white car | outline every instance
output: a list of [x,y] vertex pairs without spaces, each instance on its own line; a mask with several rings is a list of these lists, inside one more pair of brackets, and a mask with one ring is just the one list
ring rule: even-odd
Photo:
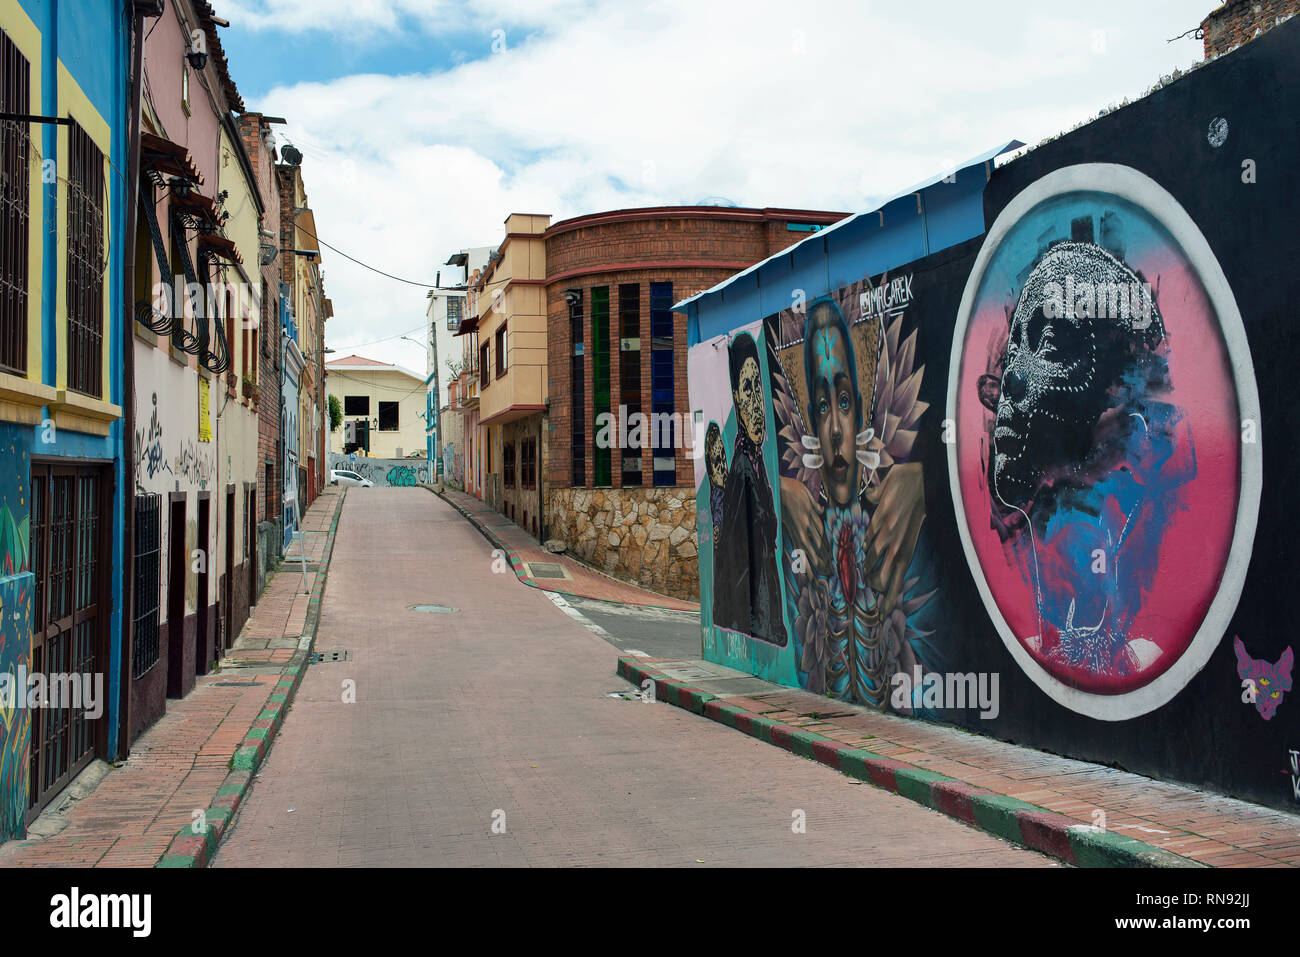
[[344,469],[330,469],[330,484],[335,484],[343,486],[373,487],[373,482],[352,471]]

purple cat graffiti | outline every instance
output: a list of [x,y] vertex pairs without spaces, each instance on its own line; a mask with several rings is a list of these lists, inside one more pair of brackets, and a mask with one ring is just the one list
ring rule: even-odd
[[1255,690],[1254,704],[1265,721],[1271,719],[1282,700],[1283,694],[1292,689],[1292,670],[1294,659],[1292,648],[1288,646],[1275,665],[1264,660],[1251,658],[1247,653],[1243,643],[1239,637],[1234,637],[1234,647],[1238,664],[1237,669],[1240,678],[1252,682]]

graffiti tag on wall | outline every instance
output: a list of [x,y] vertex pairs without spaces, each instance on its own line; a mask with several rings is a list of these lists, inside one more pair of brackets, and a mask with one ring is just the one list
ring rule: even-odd
[[327,469],[344,469],[354,472],[378,486],[405,487],[416,487],[430,482],[430,470],[427,460],[383,459],[358,457],[355,461],[343,454],[331,452],[327,454]]

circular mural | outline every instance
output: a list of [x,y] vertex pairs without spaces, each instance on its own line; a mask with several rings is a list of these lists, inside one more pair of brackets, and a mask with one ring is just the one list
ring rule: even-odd
[[990,230],[968,280],[958,315],[949,375],[948,416],[956,430],[949,448],[951,485],[962,542],[988,613],[1015,660],[1042,690],[1064,706],[1099,719],[1120,720],[1148,712],[1171,699],[1208,660],[1237,604],[1253,538],[1260,491],[1258,398],[1240,315],[1216,258],[1184,209],[1154,181],[1127,166],[1089,164],[1060,169],[1028,186],[1002,211]]

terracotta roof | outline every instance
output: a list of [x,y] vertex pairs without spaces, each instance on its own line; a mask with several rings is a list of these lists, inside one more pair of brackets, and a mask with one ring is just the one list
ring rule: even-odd
[[370,359],[353,354],[326,362],[326,366],[384,366],[396,369],[398,367],[392,364]]

